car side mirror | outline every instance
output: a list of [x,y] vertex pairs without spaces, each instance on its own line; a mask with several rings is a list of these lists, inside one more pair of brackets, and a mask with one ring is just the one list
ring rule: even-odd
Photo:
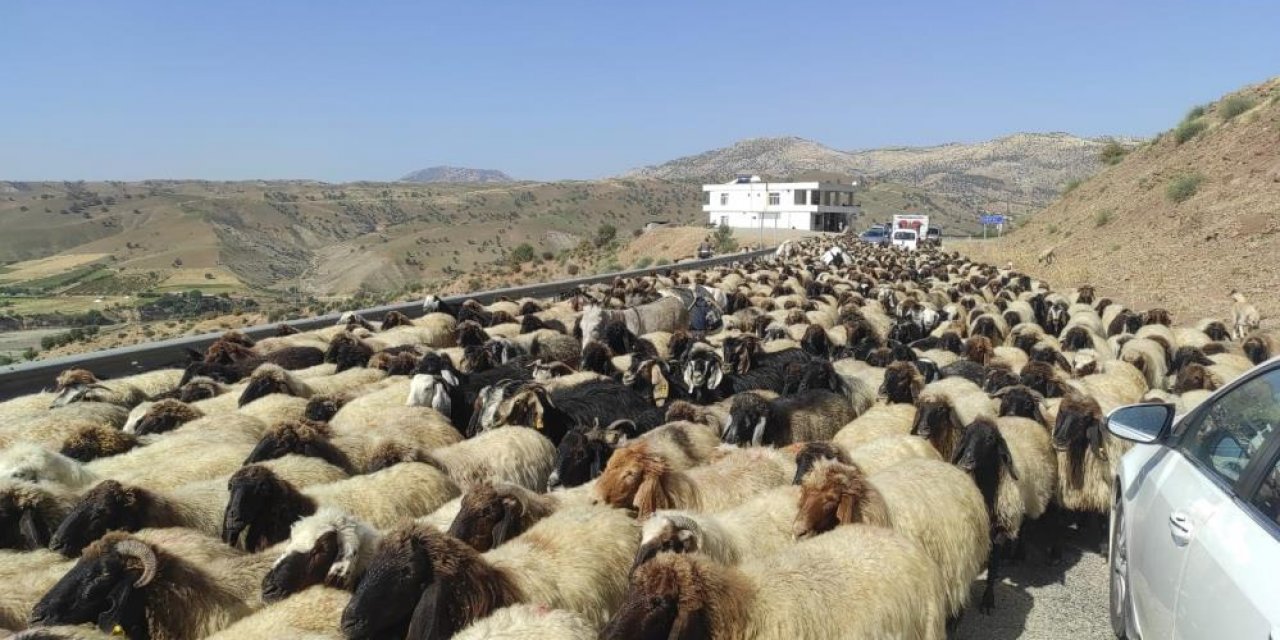
[[1136,404],[1121,407],[1114,410],[1107,416],[1106,425],[1111,434],[1122,439],[1142,444],[1148,444],[1160,441],[1169,431],[1175,417],[1176,409],[1172,404]]

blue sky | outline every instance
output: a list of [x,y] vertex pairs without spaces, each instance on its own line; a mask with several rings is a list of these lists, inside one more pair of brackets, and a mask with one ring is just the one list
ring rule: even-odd
[[326,180],[388,179],[436,163],[495,168],[529,179],[594,178],[759,136],[798,135],[843,149],[980,140],[1017,131],[1147,135],[1172,126],[1189,107],[1280,72],[1279,3],[1271,2],[936,2],[562,2],[551,0],[436,2],[256,0],[249,2],[7,0],[0,8],[0,179],[311,178]]

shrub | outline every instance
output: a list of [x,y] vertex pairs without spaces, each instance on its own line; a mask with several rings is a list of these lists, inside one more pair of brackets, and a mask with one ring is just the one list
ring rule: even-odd
[[663,257],[656,260],[655,266],[666,266],[671,264],[671,262],[667,257]]
[[33,360],[38,356],[38,351],[33,347],[29,347],[24,351],[22,356],[24,360]]
[[1047,233],[1051,235],[1057,234],[1058,230],[1058,226],[1055,224],[1049,224],[1046,229]]
[[1173,203],[1182,203],[1194,195],[1205,178],[1199,173],[1193,172],[1176,176],[1166,187],[1166,195]]
[[1104,209],[1095,212],[1093,219],[1095,227],[1102,227],[1109,223],[1112,219],[1115,211],[1111,209]]
[[653,263],[653,259],[651,257],[645,256],[636,261],[635,268],[640,269],[647,268]]
[[1218,111],[1223,121],[1229,121],[1252,108],[1255,104],[1253,99],[1243,96],[1236,95],[1228,97],[1220,103]]
[[1174,137],[1178,145],[1182,144],[1193,138],[1205,130],[1208,125],[1203,119],[1194,119],[1181,122],[1174,131]]
[[596,247],[603,247],[610,244],[616,239],[617,233],[617,229],[613,225],[605,223],[599,226],[596,232],[594,243]]
[[727,224],[720,224],[714,232],[712,239],[717,253],[729,253],[737,250],[738,246],[738,242],[733,236],[733,231]]
[[550,261],[555,259],[555,254],[550,251],[544,251],[540,254],[543,261]]
[[1107,165],[1114,165],[1120,162],[1128,152],[1127,148],[1115,141],[1111,141],[1104,146],[1100,153],[1100,160]]
[[1073,191],[1083,183],[1083,179],[1071,179],[1066,182],[1063,189],[1063,195],[1067,194]]
[[6,355],[0,355],[0,366],[5,366],[10,365],[15,363],[16,361],[13,357]]
[[1191,108],[1184,118],[1184,122],[1190,121],[1202,117],[1206,111],[1206,107],[1202,105],[1198,105]]
[[580,267],[576,264],[571,263],[567,265],[566,270],[569,275],[573,276],[577,275],[580,271]]
[[522,243],[512,250],[510,257],[511,261],[515,264],[522,264],[532,261],[535,257],[535,252],[532,246],[527,243]]

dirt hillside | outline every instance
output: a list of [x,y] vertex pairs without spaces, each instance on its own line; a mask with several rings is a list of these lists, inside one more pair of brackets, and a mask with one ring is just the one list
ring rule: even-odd
[[[1280,165],[1280,77],[1226,96],[1214,104],[1193,109],[1179,126],[1128,153],[1113,166],[1077,186],[1010,235],[997,242],[955,244],[956,248],[975,258],[1002,264],[1011,260],[1018,268],[1047,278],[1057,286],[1096,285],[1101,292],[1140,307],[1165,306],[1183,321],[1229,314],[1231,288],[1242,290],[1262,311],[1265,325],[1280,325]],[[1056,260],[1052,266],[1037,265],[1038,255],[1054,247]]]

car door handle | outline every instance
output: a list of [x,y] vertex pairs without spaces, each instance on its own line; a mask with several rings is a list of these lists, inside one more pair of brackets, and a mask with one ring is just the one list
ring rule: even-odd
[[1174,542],[1180,546],[1185,546],[1191,541],[1193,529],[1189,516],[1183,512],[1175,511],[1170,515],[1169,519],[1171,534]]

